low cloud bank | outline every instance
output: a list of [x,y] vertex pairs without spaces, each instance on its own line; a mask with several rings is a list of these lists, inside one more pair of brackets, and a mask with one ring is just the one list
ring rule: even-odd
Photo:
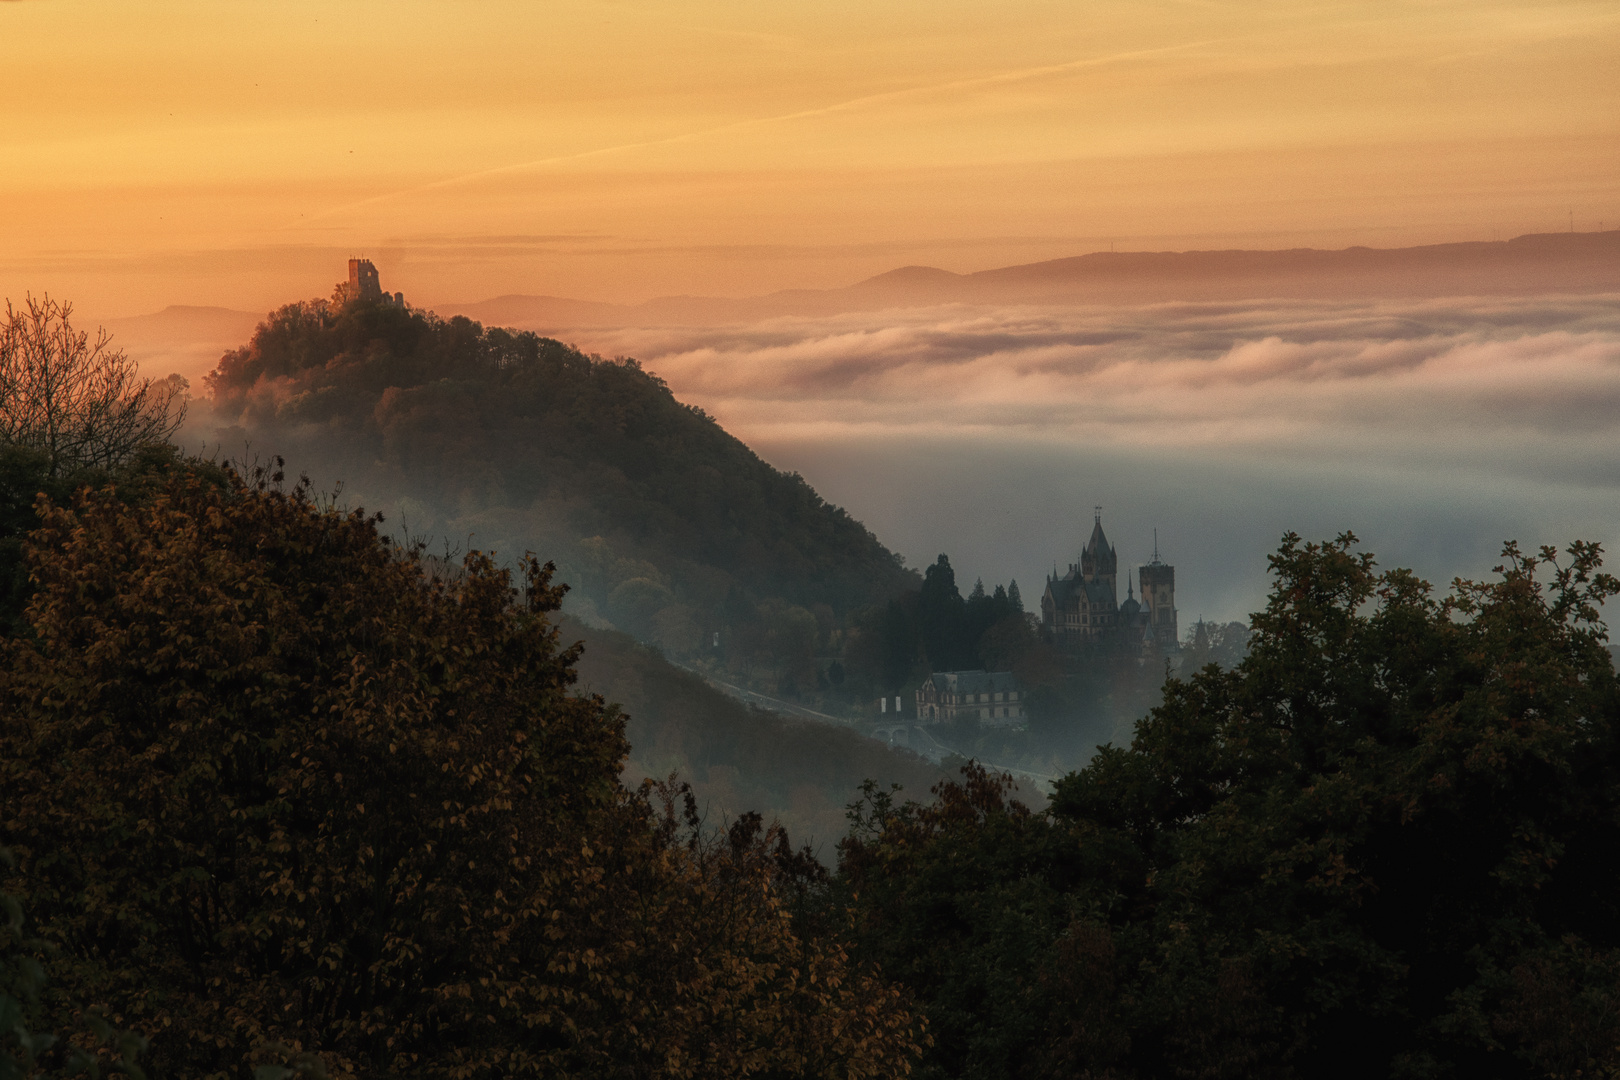
[[1320,536],[1351,527],[1385,557],[1438,578],[1487,573],[1501,541],[1612,540],[1620,530],[1620,297],[1611,295],[1395,302],[1176,304],[1127,309],[938,307],[706,328],[632,328],[590,332],[579,344],[603,353],[633,355],[781,467],[795,468],[916,561],[950,551],[971,577],[1030,579],[1074,558],[1094,504],[1104,504],[1127,563],[1148,558],[1153,526],[1183,567],[1183,615],[1241,616],[1265,595],[1264,556],[1286,528]]
[[591,347],[638,357],[685,399],[702,405],[746,439],[884,432],[997,434],[1119,447],[1175,447],[1189,451],[1339,453],[1358,446],[1381,456],[1415,450],[1476,462],[1482,440],[1521,463],[1525,445],[1564,447],[1610,433],[1620,418],[1620,298],[1602,297],[1406,304],[1166,305],[1126,310],[950,307],[783,320],[743,327],[616,330],[591,334]]

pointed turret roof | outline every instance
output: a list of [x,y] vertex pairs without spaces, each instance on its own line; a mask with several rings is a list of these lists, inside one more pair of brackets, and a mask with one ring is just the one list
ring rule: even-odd
[[1109,546],[1101,524],[1099,514],[1095,520],[1094,527],[1087,545],[1087,550],[1094,554],[1100,551],[1107,550]]
[[1128,593],[1127,599],[1120,607],[1120,615],[1128,621],[1134,618],[1142,609],[1141,605],[1134,597],[1133,586],[1127,576]]
[[1117,558],[1114,550],[1107,540],[1101,525],[1101,506],[1096,508],[1094,526],[1091,535],[1083,550],[1080,563],[1083,576],[1111,575],[1117,572]]

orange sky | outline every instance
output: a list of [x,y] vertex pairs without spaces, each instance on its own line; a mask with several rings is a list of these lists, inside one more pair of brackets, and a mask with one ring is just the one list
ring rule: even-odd
[[104,319],[186,302],[257,310],[327,290],[351,252],[376,259],[389,286],[426,305],[518,292],[625,301],[670,293],[750,294],[783,287],[840,285],[909,262],[969,270],[1108,248],[1384,246],[1522,233],[1620,222],[1620,5],[1607,2],[1184,2],[1036,0],[752,0],[390,0],[386,2],[0,0],[0,294],[49,291]]

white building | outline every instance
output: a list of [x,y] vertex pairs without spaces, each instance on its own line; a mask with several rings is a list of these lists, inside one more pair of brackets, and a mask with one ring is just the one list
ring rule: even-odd
[[924,724],[939,724],[973,717],[984,727],[1021,726],[1027,722],[1026,692],[1013,672],[966,671],[932,673],[916,692],[917,722]]

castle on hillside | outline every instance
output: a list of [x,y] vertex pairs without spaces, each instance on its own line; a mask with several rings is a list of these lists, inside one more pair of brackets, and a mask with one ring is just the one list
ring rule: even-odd
[[370,260],[351,258],[348,262],[348,281],[336,284],[332,301],[339,307],[352,303],[376,303],[405,308],[403,292],[389,294],[381,289],[378,271]]
[[1156,542],[1152,561],[1138,569],[1139,599],[1127,573],[1127,597],[1122,605],[1117,598],[1118,557],[1102,530],[1101,507],[1097,507],[1093,530],[1076,563],[1069,565],[1066,575],[1049,575],[1041,602],[1043,626],[1055,645],[1073,659],[1111,648],[1149,655],[1169,654],[1179,649],[1174,590],[1174,567],[1160,562]]

